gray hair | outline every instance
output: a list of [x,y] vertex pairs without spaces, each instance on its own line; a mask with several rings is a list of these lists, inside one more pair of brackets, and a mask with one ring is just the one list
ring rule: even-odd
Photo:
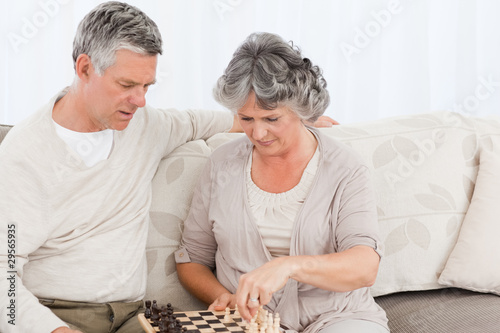
[[73,44],[73,60],[75,66],[77,58],[81,54],[86,54],[90,57],[93,64],[98,75],[102,75],[106,69],[114,64],[116,59],[116,51],[120,49],[127,49],[140,54],[149,55],[162,54],[162,39],[158,28],[154,21],[150,19],[147,15],[137,8],[128,4],[115,1],[111,1],[99,5],[86,15],[79,25],[75,37]]
[[330,100],[325,81],[319,66],[313,66],[310,60],[306,58],[302,58],[300,50],[291,43],[286,43],[280,36],[269,33],[252,33],[235,52],[224,73],[218,80],[213,90],[214,99],[228,109],[235,113],[245,104],[249,94],[253,91],[256,97],[257,104],[261,109],[271,110],[281,106],[287,107],[297,114],[302,120],[314,122],[325,112]]

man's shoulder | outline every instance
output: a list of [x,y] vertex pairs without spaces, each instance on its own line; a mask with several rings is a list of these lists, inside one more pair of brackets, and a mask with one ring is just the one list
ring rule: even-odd
[[44,119],[44,114],[43,110],[40,110],[30,116],[14,126],[9,131],[3,141],[2,140],[1,146],[9,147],[12,146],[32,145],[34,140],[41,140],[46,139],[46,134],[49,129],[50,123]]

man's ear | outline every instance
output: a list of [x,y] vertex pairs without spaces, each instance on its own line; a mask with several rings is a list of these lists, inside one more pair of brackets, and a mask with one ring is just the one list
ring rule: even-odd
[[89,76],[94,70],[91,61],[90,57],[86,54],[80,54],[77,59],[75,64],[75,68],[76,74],[79,78],[80,80],[85,82],[89,80]]

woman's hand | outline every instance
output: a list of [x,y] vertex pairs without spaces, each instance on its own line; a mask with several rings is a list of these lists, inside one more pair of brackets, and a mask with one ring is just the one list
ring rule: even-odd
[[225,294],[221,294],[209,307],[208,310],[215,311],[224,311],[227,307],[232,308],[230,309],[235,308],[236,300],[236,296],[230,293],[223,293]]
[[273,260],[250,272],[241,276],[235,298],[238,309],[243,319],[250,321],[253,316],[257,313],[259,307],[270,302],[273,293],[283,288],[292,274],[294,261],[292,257],[282,257]]

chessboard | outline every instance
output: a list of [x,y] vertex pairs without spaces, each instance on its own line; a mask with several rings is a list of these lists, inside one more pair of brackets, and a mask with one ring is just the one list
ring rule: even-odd
[[160,309],[155,302],[146,301],[146,308],[145,312],[138,315],[138,318],[144,331],[148,333],[217,333],[221,332],[246,333],[279,333],[280,318],[278,314],[274,315],[261,308],[257,314],[249,324],[243,321],[237,310],[228,308],[224,311],[211,311],[207,310],[180,312],[173,312],[172,308],[170,304]]

